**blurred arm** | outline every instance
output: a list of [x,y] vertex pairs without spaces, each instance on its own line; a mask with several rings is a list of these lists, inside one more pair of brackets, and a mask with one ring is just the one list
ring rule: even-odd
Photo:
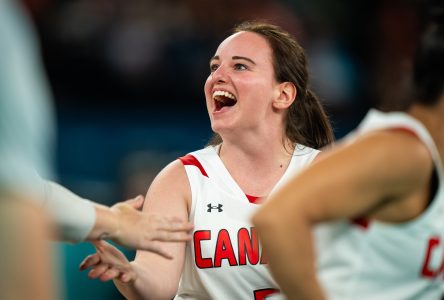
[[[95,211],[102,208],[99,207],[96,209],[94,205],[91,201],[81,198],[67,189],[56,183],[49,181],[43,181],[44,191],[43,199],[44,197],[43,205],[44,209],[48,211],[51,217],[52,217],[57,228],[58,238],[62,240],[76,242],[82,241],[87,238],[94,226],[95,226],[104,230],[105,225],[100,223],[96,225],[96,215],[99,216]],[[110,231],[117,226],[110,221],[106,219]]]
[[49,211],[55,221],[60,239],[75,242],[86,240],[92,241],[102,239],[109,239],[121,245],[132,248],[159,252],[155,241],[185,241],[190,239],[188,232],[193,226],[186,221],[186,217],[180,220],[169,217],[143,213],[139,211],[143,204],[144,200],[142,196],[123,202],[116,203],[112,208],[81,198],[67,189],[56,183],[48,181],[42,181],[45,187],[44,208]]
[[[377,214],[380,209],[392,205],[403,205],[402,216],[397,215],[396,218],[406,220],[414,217],[422,212],[426,204],[417,202],[407,203],[400,201],[415,192],[427,189],[432,169],[432,160],[427,148],[415,137],[399,132],[378,132],[363,137],[352,144],[332,150],[321,159],[303,171],[269,199],[259,210],[253,219],[268,257],[271,270],[285,294],[291,299],[325,299],[316,277],[315,261],[311,231],[313,225],[320,222],[341,219],[349,219]],[[384,214],[385,221],[394,221],[393,214]],[[399,210],[391,210],[399,214]]]

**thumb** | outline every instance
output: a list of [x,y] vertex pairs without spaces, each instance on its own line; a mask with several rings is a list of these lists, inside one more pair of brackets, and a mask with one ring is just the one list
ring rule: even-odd
[[101,240],[96,240],[91,242],[95,248],[97,253],[102,253],[104,250],[107,244],[105,241]]
[[133,207],[134,209],[141,210],[143,206],[144,200],[145,200],[143,196],[142,195],[138,195],[138,196],[132,199],[125,201],[125,203],[126,203]]

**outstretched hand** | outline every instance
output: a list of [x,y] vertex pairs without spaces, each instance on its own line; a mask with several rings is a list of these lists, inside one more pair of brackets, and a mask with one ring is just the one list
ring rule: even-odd
[[176,217],[170,217],[138,211],[143,207],[144,197],[139,195],[138,197],[113,205],[110,209],[115,216],[118,222],[118,230],[108,238],[121,245],[132,248],[150,251],[158,254],[166,258],[172,259],[170,254],[165,250],[163,242],[183,242],[191,239],[191,232],[193,225],[187,221],[181,220]]
[[97,241],[93,243],[96,249],[96,253],[88,256],[84,259],[80,265],[80,270],[82,271],[88,268],[92,268],[87,275],[92,279],[98,278],[102,281],[107,281],[115,279],[119,280],[125,283],[132,281],[135,281],[137,276],[130,263],[123,253],[115,247],[104,241]]

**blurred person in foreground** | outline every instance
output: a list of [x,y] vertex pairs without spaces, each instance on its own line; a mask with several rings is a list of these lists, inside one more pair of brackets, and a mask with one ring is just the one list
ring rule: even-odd
[[317,157],[320,148],[330,143],[333,139],[332,129],[320,102],[308,87],[308,75],[304,50],[287,32],[271,24],[245,22],[236,27],[232,34],[220,44],[210,62],[210,72],[204,87],[206,102],[212,129],[216,134],[210,145],[172,162],[160,172],[149,188],[144,210],[151,213],[172,214],[181,219],[188,219],[194,223],[193,240],[185,244],[167,244],[176,259],[168,260],[145,251],[138,251],[134,261],[129,262],[124,255],[112,246],[102,241],[96,244],[97,253],[87,257],[81,265],[82,269],[92,267],[88,276],[106,281],[112,279],[121,293],[128,299],[172,299],[176,294],[176,299],[262,299],[278,292],[278,287],[269,273],[265,258],[260,248],[255,229],[249,219],[258,206],[258,201],[284,182],[296,172]]
[[54,182],[43,180],[35,170],[45,178],[51,176],[52,137],[54,129],[50,95],[45,77],[43,73],[35,35],[31,25],[18,1],[0,0],[0,7],[0,229],[1,248],[0,253],[0,299],[54,299],[55,295],[51,274],[51,254],[47,240],[51,236],[64,241],[77,242],[88,240],[110,239],[123,246],[151,251],[170,259],[171,255],[160,241],[184,241],[190,238],[188,231],[193,227],[189,223],[165,216],[151,215],[139,211],[144,201],[143,196],[108,207],[81,198]]
[[[439,299],[443,294],[444,250],[444,128],[444,25],[441,5],[441,15],[425,32],[418,48],[414,64],[415,101],[406,112],[383,113],[375,110],[370,111],[354,134],[340,145],[325,153],[323,157],[300,173],[274,194],[264,206],[252,217],[268,257],[272,273],[289,299],[342,299],[388,299],[392,300],[419,299]],[[312,236],[315,226],[320,234]]]

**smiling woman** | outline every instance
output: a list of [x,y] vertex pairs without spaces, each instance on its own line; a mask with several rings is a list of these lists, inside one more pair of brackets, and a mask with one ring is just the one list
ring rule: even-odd
[[148,252],[138,251],[135,260],[129,263],[119,251],[108,244],[98,243],[98,252],[85,260],[81,268],[92,267],[90,277],[105,280],[113,279],[119,290],[129,299],[138,298],[149,299],[153,298],[200,299],[261,299],[279,290],[268,270],[256,233],[249,220],[258,206],[259,200],[264,198],[289,177],[311,162],[320,153],[317,149],[331,142],[333,138],[331,127],[322,107],[312,92],[307,89],[308,76],[304,51],[288,33],[273,25],[261,23],[244,23],[235,28],[234,32],[221,43],[210,61],[210,72],[204,88],[207,107],[215,137],[206,148],[191,153],[171,163],[157,177],[149,189],[144,210],[153,213],[174,215],[180,218],[187,218],[194,223],[193,241],[169,245],[168,250],[176,259],[167,260]]
[[[294,96],[288,95],[289,99],[292,99],[284,113],[284,122],[285,134],[293,144],[298,143],[318,149],[330,143],[333,139],[331,126],[317,97],[308,87],[308,72],[306,66],[306,57],[303,48],[288,33],[273,25],[253,22],[244,22],[234,28],[233,35],[228,38],[220,45],[218,53],[210,61],[211,74],[207,80],[205,90],[208,108],[209,93],[212,93],[207,88],[211,81],[218,80],[213,96],[218,110],[224,106],[234,106],[237,102],[236,96],[228,91],[221,89],[225,83],[224,78],[226,70],[221,70],[220,67],[227,68],[227,58],[232,60],[230,67],[233,72],[232,76],[253,80],[255,75],[259,75],[269,83],[286,83],[285,96],[289,93],[294,93]],[[243,55],[234,53],[232,57],[225,57],[222,63],[224,46],[239,35],[246,35],[249,40],[244,45],[240,44],[236,46],[245,48],[232,51],[242,51]],[[263,122],[263,126],[267,123],[266,115],[258,115],[257,101],[267,95],[260,87],[257,82],[251,81],[251,86],[247,90],[255,93],[252,103],[254,115]],[[209,145],[215,145],[221,144],[222,140],[216,129],[211,127],[216,132]],[[235,101],[215,96],[223,95]],[[285,105],[282,97],[279,106]]]

